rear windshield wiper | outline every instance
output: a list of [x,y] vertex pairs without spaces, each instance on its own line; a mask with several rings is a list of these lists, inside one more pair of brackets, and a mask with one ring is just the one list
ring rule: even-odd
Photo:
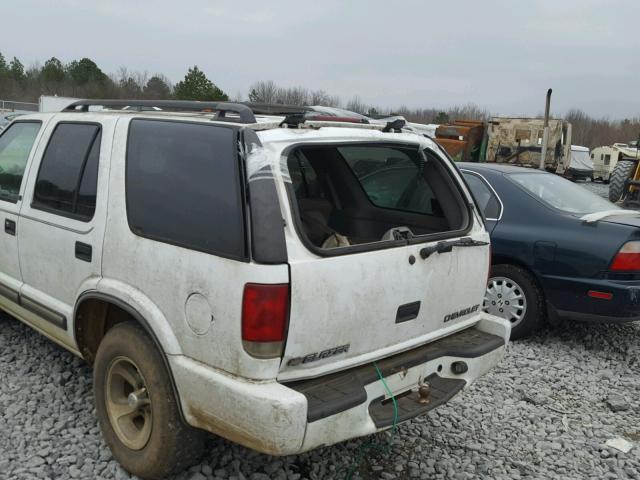
[[425,247],[420,250],[420,254],[421,258],[426,259],[434,253],[444,253],[451,252],[454,247],[463,247],[484,246],[490,244],[487,242],[474,240],[469,237],[464,237],[459,239],[448,241],[441,241],[433,245]]

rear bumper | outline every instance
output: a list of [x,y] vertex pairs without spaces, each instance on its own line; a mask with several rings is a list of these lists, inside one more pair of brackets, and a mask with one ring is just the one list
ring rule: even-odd
[[[614,322],[625,322],[640,320],[640,281],[621,281],[545,276],[543,280],[544,289],[548,300],[553,304],[560,316],[585,321]],[[611,299],[594,298],[588,295],[588,291],[593,291],[612,294]]]
[[[393,407],[372,363],[314,379],[295,382],[286,385],[273,381],[259,383],[223,374],[182,356],[174,356],[170,361],[185,418],[188,423],[264,453],[275,455],[294,454],[357,437],[371,434],[390,427],[393,422]],[[475,326],[415,349],[380,360],[376,364],[382,373],[389,388],[397,398],[399,421],[404,421],[424,413],[449,400],[460,390],[491,369],[503,356],[510,332],[509,323],[483,313],[482,318]],[[420,403],[417,389],[429,383],[429,404]],[[451,365],[462,361],[467,369],[456,374]]]

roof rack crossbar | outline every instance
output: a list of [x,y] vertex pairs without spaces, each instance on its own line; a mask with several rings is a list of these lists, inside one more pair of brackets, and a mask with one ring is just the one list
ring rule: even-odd
[[243,104],[228,102],[187,101],[183,100],[118,100],[83,100],[72,103],[63,110],[65,112],[71,112],[78,111],[85,112],[89,111],[89,107],[105,107],[109,108],[142,107],[157,108],[165,110],[191,111],[200,112],[212,111],[216,113],[218,117],[225,118],[227,113],[233,113],[238,115],[241,123],[251,124],[256,123],[256,119],[252,109]]

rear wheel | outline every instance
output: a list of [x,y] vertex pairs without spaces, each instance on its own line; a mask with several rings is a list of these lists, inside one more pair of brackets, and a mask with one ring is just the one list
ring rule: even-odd
[[197,461],[203,451],[205,434],[183,423],[178,406],[162,356],[153,342],[137,323],[129,322],[116,325],[107,332],[98,349],[94,369],[94,390],[97,415],[104,438],[116,460],[128,471],[143,478],[158,479],[182,470]]
[[511,339],[517,339],[524,338],[538,329],[543,324],[544,314],[543,296],[534,278],[529,272],[518,266],[506,264],[492,265],[483,305],[483,309],[488,313],[507,319],[512,325]]
[[609,201],[616,203],[622,200],[627,196],[627,192],[625,190],[625,183],[632,175],[636,165],[636,162],[627,160],[621,160],[616,165],[610,175],[609,182]]

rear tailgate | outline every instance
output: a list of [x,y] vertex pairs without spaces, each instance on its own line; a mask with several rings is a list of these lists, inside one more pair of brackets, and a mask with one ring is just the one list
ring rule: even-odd
[[[316,376],[387,356],[433,340],[458,330],[471,320],[481,309],[489,263],[489,245],[466,248],[453,248],[452,252],[434,254],[425,259],[420,258],[420,249],[431,244],[424,243],[334,257],[301,259],[290,262],[291,290],[290,325],[279,378],[285,380]],[[488,242],[488,233],[477,227],[471,236],[476,240]]]

